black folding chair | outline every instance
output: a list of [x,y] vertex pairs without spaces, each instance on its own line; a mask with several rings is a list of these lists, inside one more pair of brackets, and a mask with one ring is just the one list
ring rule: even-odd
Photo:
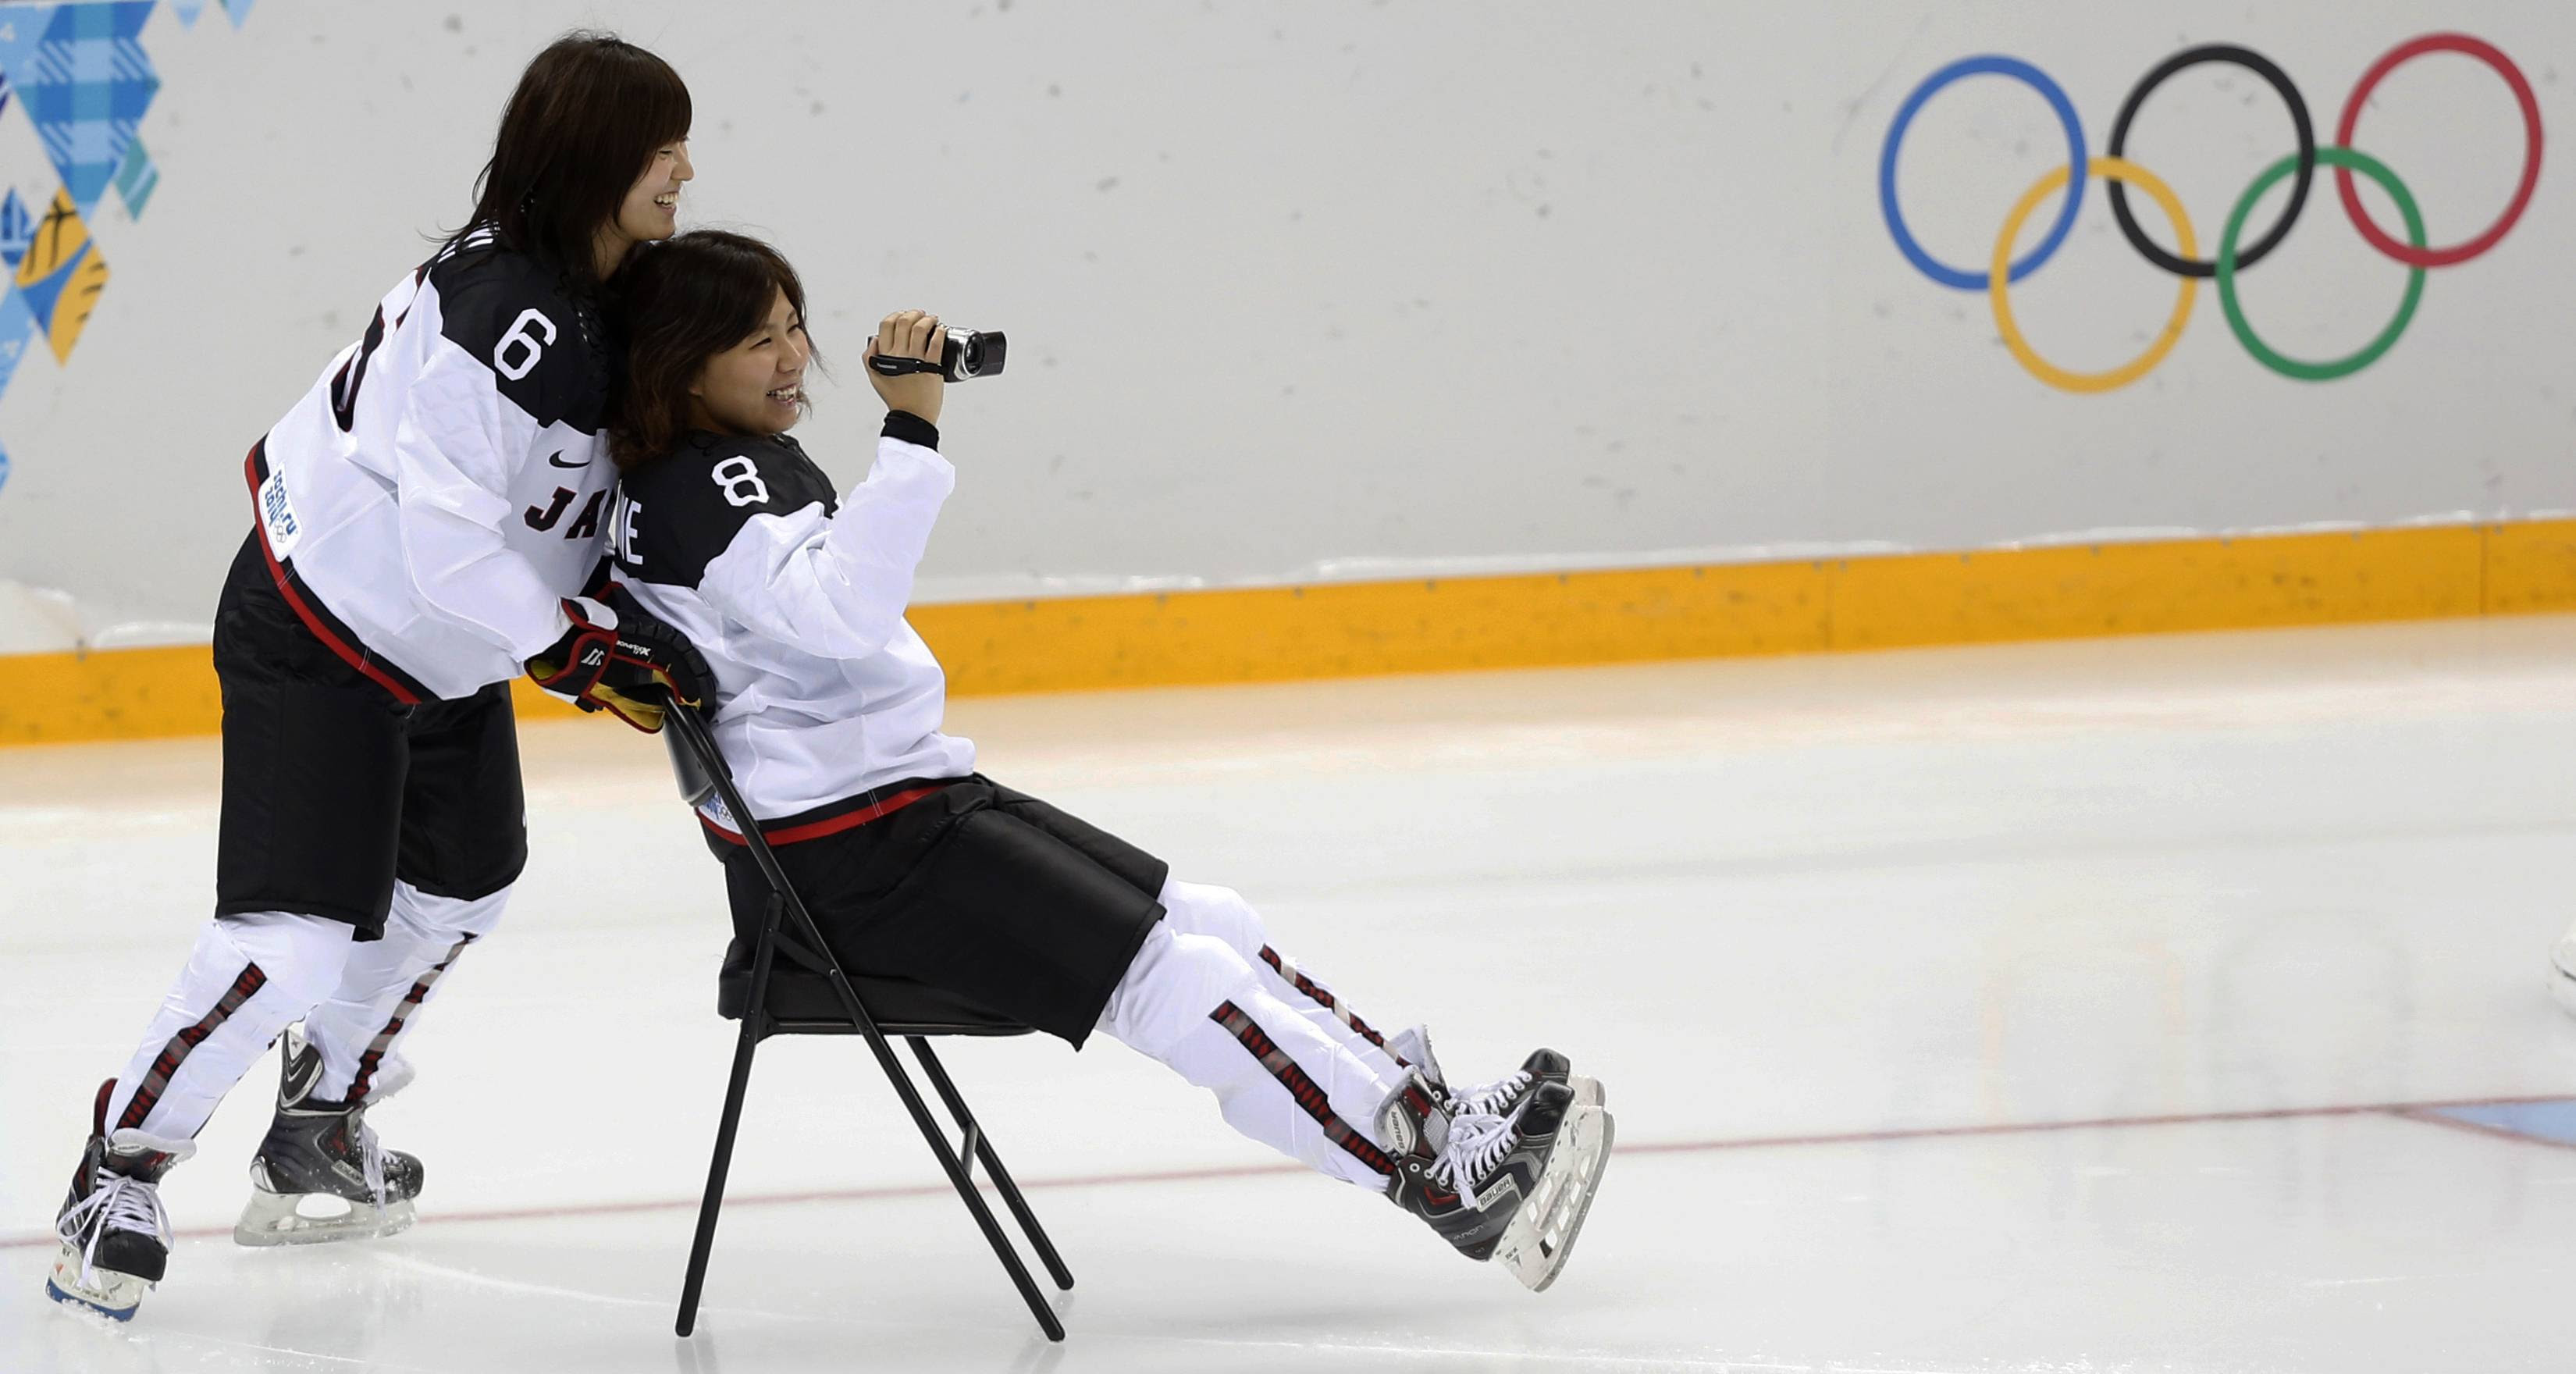
[[[742,1023],[676,1323],[678,1336],[692,1334],[755,1049],[774,1034],[861,1034],[1048,1339],[1062,1342],[1066,1333],[973,1180],[972,1163],[979,1160],[1059,1289],[1072,1289],[1073,1278],[927,1041],[941,1035],[1006,1036],[1029,1034],[1031,1028],[935,988],[906,980],[845,975],[745,806],[728,767],[696,711],[676,707],[667,712],[665,733],[683,795],[693,807],[716,795],[742,828],[743,841],[772,888],[762,929],[753,941],[735,936],[720,974],[719,1012]],[[906,1041],[964,1135],[953,1148],[889,1044],[896,1035]]]

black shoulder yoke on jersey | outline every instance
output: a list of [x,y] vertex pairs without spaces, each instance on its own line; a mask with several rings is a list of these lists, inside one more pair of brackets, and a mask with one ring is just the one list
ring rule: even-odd
[[491,371],[496,389],[542,426],[563,422],[592,435],[601,431],[608,398],[612,347],[597,303],[574,290],[559,267],[501,245],[489,230],[477,230],[458,239],[423,267],[426,283],[437,292],[444,337]]
[[745,437],[689,431],[671,452],[631,470],[621,478],[624,537],[617,542],[617,562],[622,575],[642,581],[695,588],[707,565],[728,548],[743,526],[758,515],[787,515],[819,503],[827,517],[837,511],[837,497],[829,478],[789,436]]

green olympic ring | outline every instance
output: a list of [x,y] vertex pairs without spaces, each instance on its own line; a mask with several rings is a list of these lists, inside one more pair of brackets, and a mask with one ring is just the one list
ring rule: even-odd
[[[2368,346],[2345,358],[2323,363],[2304,362],[2279,353],[2258,337],[2244,315],[2235,290],[2239,237],[2253,208],[2266,191],[2298,169],[2301,158],[2295,153],[2282,158],[2259,175],[2233,209],[2222,234],[2216,258],[2215,279],[2222,309],[2233,333],[2250,355],[2278,374],[2298,380],[2327,382],[2365,369],[2387,352],[2408,327],[2422,294],[2427,269],[2410,265],[2407,290],[2392,320]],[[2344,146],[2320,146],[2313,152],[2317,162],[2361,172],[2387,190],[2398,206],[2412,246],[2421,252],[2427,245],[2426,230],[2414,199],[2392,170],[2374,158]]]

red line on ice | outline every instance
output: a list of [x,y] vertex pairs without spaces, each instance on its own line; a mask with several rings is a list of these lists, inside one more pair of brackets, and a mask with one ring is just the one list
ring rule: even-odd
[[[2562,1094],[2319,1106],[2047,1121],[1882,1129],[1853,1132],[1621,1144],[1613,1148],[1620,1155],[1674,1154],[1878,1143],[2084,1130],[2380,1115],[2539,1145],[2558,1143],[2428,1114],[2442,1109],[2516,1105],[2570,1100]],[[1302,1174],[1308,1170],[1293,1164],[1262,1164],[1068,1176],[1021,1181],[1022,1190],[1115,1186]],[[690,1210],[700,1205],[697,1196],[679,1198],[437,1212],[422,1216],[421,1223],[482,1222]],[[727,1196],[726,1208],[883,1200],[948,1194],[952,1189],[945,1181],[790,1193],[740,1193]],[[59,1243],[49,1233],[0,1239],[0,1249],[28,1248]],[[178,1229],[180,1239],[229,1235],[231,1226]]]

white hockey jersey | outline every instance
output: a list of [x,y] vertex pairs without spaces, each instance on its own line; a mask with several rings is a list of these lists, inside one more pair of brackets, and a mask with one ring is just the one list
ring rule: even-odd
[[[695,642],[716,672],[714,734],[755,817],[816,833],[856,822],[886,783],[967,776],[975,768],[972,742],[941,733],[946,683],[938,661],[904,617],[918,564],[956,473],[935,449],[936,431],[912,416],[891,415],[870,475],[842,503],[825,475],[790,437],[738,438],[693,431],[669,454],[628,473],[616,503],[611,547],[620,579],[647,609]],[[728,832],[742,824],[711,801],[707,819]]]
[[252,451],[247,466],[262,537],[288,599],[319,638],[402,700],[461,697],[521,674],[523,661],[554,644],[569,627],[559,599],[581,593],[601,557],[615,474],[601,437],[609,389],[609,344],[595,306],[571,291],[554,268],[496,244],[487,229],[465,237],[414,271],[384,297],[365,336],[334,359],[313,387]]

